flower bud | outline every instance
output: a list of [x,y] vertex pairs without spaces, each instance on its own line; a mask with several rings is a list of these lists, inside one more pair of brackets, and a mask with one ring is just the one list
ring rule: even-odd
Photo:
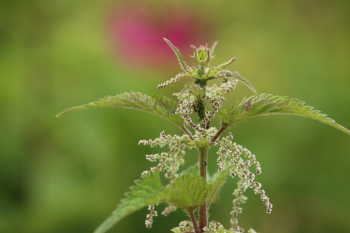
[[211,59],[210,54],[210,52],[207,46],[201,46],[198,48],[192,45],[191,47],[192,47],[194,51],[194,55],[192,56],[197,64],[201,66],[205,66],[208,65]]

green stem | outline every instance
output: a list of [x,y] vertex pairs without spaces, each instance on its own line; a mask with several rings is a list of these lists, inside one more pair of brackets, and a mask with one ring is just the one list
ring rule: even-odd
[[[199,152],[199,160],[200,176],[207,181],[207,162],[208,150],[210,146],[211,145],[206,145],[205,147],[204,145],[198,148]],[[206,114],[205,109],[206,111],[205,106],[203,102],[203,98],[205,98],[205,87],[207,83],[207,81],[202,79],[196,79],[196,84],[200,85],[201,88],[204,93],[204,95],[199,97],[196,102],[196,107],[198,116],[200,122],[204,119]],[[199,231],[204,233],[203,228],[208,225],[208,211],[207,202],[205,201],[199,208],[198,218],[199,220]],[[203,124],[201,123],[201,124],[203,128]]]
[[[208,148],[206,147],[202,147],[204,148],[199,148],[199,162],[200,172],[200,176],[206,180],[207,180],[207,162]],[[207,226],[208,222],[208,211],[207,204],[205,201],[199,208],[199,226],[200,232],[203,232],[203,228]]]
[[[207,80],[201,79],[196,79],[195,83],[200,86],[202,90],[202,94],[201,94],[198,96],[197,97],[195,108],[199,118],[199,121],[201,121],[206,117],[205,106],[203,102],[206,95],[205,92],[205,88],[207,84]],[[201,122],[201,126],[203,127],[203,125]]]
[[205,107],[203,103],[203,99],[198,99],[196,103],[196,107],[199,119],[199,121],[201,121],[205,118],[206,114],[205,111]]

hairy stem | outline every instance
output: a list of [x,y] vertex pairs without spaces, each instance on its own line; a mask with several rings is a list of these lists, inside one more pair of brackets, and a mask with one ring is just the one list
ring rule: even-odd
[[201,232],[199,228],[195,217],[193,212],[190,212],[189,214],[192,221],[193,225],[194,228],[196,233],[200,233]]
[[[200,122],[206,117],[206,109],[204,103],[204,99],[206,95],[205,90],[206,90],[207,80],[197,79],[196,79],[195,83],[201,87],[202,91],[202,95],[197,97],[196,103],[195,106],[196,111],[198,115],[199,119]],[[201,123],[200,123],[201,125],[202,127],[206,126]]]
[[[205,117],[206,116],[205,107],[203,103],[203,99],[198,99],[196,103],[196,107],[199,119],[199,121],[202,121]],[[202,126],[202,123],[201,124]]]
[[[199,162],[200,172],[200,176],[206,180],[207,180],[207,162],[208,148],[206,147],[202,147],[204,148],[199,148]],[[208,222],[208,211],[207,204],[205,201],[199,208],[199,226],[200,232],[203,232],[203,228],[207,226]]]

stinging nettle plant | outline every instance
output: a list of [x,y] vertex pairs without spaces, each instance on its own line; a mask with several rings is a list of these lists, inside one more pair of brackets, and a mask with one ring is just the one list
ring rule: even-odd
[[[215,67],[208,66],[214,57],[213,53],[217,42],[210,48],[206,46],[192,47],[194,51],[193,58],[199,67],[189,67],[185,62],[179,50],[168,40],[163,38],[174,51],[179,61],[182,71],[175,77],[159,85],[157,89],[171,86],[183,78],[193,78],[195,82],[187,84],[181,92],[172,94],[180,101],[176,102],[164,96],[156,95],[148,96],[144,94],[131,92],[103,98],[98,101],[68,109],[58,114],[57,117],[67,113],[90,108],[117,107],[135,109],[149,112],[164,118],[174,123],[184,131],[183,136],[173,135],[167,135],[164,131],[160,133],[160,137],[153,140],[140,140],[138,145],[158,146],[162,147],[169,145],[169,151],[151,155],[146,155],[146,160],[159,163],[147,171],[142,172],[141,180],[137,180],[115,211],[96,229],[95,233],[103,233],[107,231],[122,218],[135,211],[147,206],[150,212],[146,217],[145,223],[147,228],[152,228],[153,218],[157,215],[156,206],[160,203],[168,203],[162,214],[166,216],[178,208],[185,210],[189,216],[189,220],[181,221],[178,227],[171,230],[175,233],[196,232],[227,232],[236,233],[245,231],[238,224],[238,214],[242,212],[241,204],[246,202],[247,198],[243,195],[247,188],[251,188],[258,194],[265,205],[267,214],[272,212],[272,206],[262,187],[261,183],[255,181],[255,176],[261,173],[260,163],[256,160],[256,156],[247,149],[233,142],[233,137],[230,132],[226,137],[219,138],[225,130],[237,123],[256,116],[262,116],[278,114],[287,114],[308,117],[330,125],[348,134],[350,131],[318,111],[296,99],[268,94],[258,94],[247,79],[243,77],[237,72],[226,69],[236,58]],[[215,201],[220,189],[228,176],[238,177],[237,186],[233,193],[234,199],[231,214],[231,228],[227,231],[219,222],[212,220],[208,222],[209,215],[208,210],[211,204]],[[250,88],[254,95],[236,102],[226,109],[220,110],[222,101],[226,101],[223,95],[234,90],[238,82],[242,82]],[[185,148],[197,149],[199,154],[198,163],[181,172],[177,172],[184,163]],[[217,147],[217,159],[218,171],[212,175],[207,174],[207,169],[209,165],[207,161],[209,147]],[[217,113],[222,123],[219,129],[211,126],[211,121]],[[160,173],[164,173],[165,177],[171,180],[165,187],[160,181]],[[214,84],[208,87],[208,80],[218,79],[222,80],[220,86]],[[193,120],[191,115],[197,115],[199,120]],[[255,170],[255,175],[251,170],[252,165]],[[249,233],[257,232],[250,228]]]

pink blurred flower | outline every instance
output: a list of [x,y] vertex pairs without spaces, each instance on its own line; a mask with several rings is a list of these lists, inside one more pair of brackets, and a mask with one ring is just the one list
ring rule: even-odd
[[135,67],[166,68],[176,65],[177,59],[168,45],[163,41],[163,37],[169,39],[183,54],[185,60],[192,60],[189,56],[191,53],[190,45],[210,42],[208,38],[210,34],[210,25],[208,18],[204,19],[189,11],[179,7],[167,9],[162,8],[162,11],[152,9],[148,6],[136,5],[119,6],[117,10],[113,11],[109,21],[109,27],[112,45],[113,50],[119,59],[120,59],[128,66]]

